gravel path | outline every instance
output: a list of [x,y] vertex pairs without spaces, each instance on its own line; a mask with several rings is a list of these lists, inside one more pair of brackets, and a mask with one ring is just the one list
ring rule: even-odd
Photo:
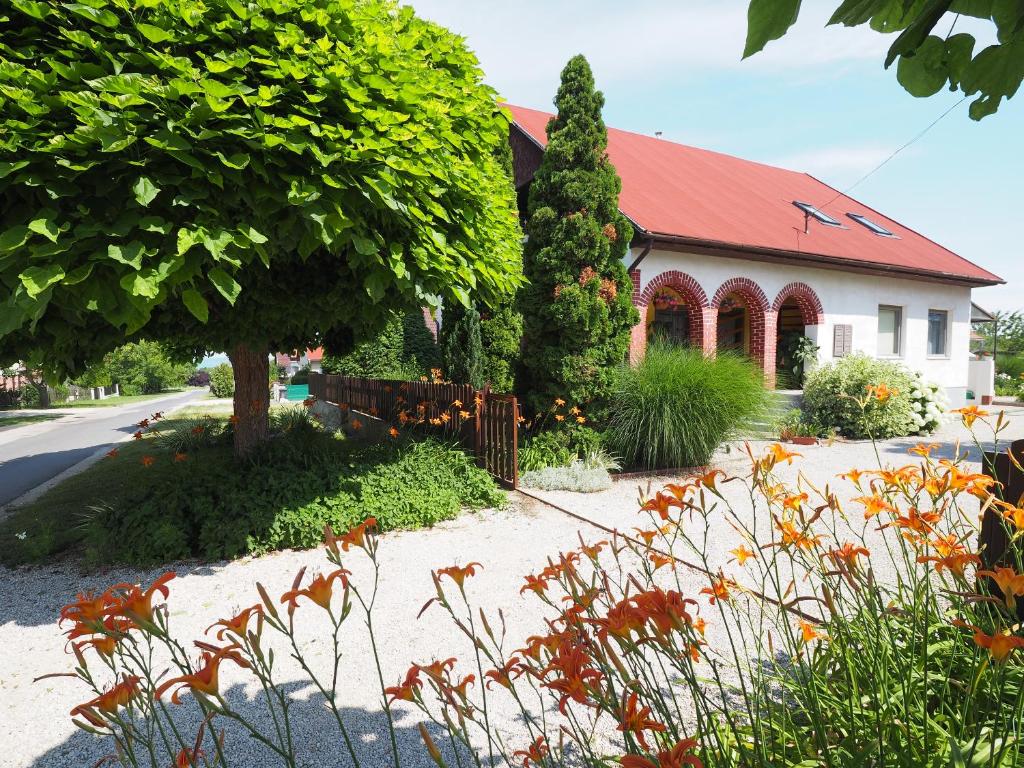
[[[578,545],[577,531],[591,542],[604,534],[544,505],[519,496],[508,509],[467,515],[429,530],[388,534],[381,539],[382,581],[376,620],[385,678],[392,685],[412,661],[424,662],[453,655],[468,661],[471,651],[438,610],[430,609],[417,620],[419,610],[434,594],[428,571],[456,563],[481,561],[485,566],[466,586],[479,604],[503,609],[511,648],[540,628],[533,601],[518,596],[524,574],[539,571],[547,556]],[[55,621],[60,607],[80,591],[102,588],[119,581],[151,582],[161,571],[116,570],[82,575],[74,563],[14,570],[0,569],[0,656],[5,664],[0,676],[0,766],[89,766],[109,751],[110,743],[75,729],[66,714],[86,693],[73,679],[55,678],[33,683],[34,677],[71,668]],[[288,551],[260,558],[213,564],[177,564],[169,602],[173,633],[182,640],[199,638],[210,623],[256,601],[254,584],[261,581],[273,595],[287,590],[298,568],[328,570],[320,551]],[[346,625],[347,658],[340,697],[367,765],[388,765],[388,742],[364,631],[355,615]],[[295,738],[303,747],[306,766],[347,765],[332,719],[279,645],[278,671],[286,689],[295,698],[299,731]],[[646,480],[617,482],[611,490],[586,496],[560,492],[536,494],[611,527],[627,530],[644,523],[635,513],[638,487],[647,488]],[[832,446],[799,448],[804,458],[785,474],[801,471],[813,482],[823,484],[848,467],[872,467],[875,454],[868,443],[837,443]],[[325,669],[329,663],[323,641],[327,621],[316,607],[303,607],[299,613],[315,668]],[[255,692],[240,671],[227,666],[222,670],[222,687],[235,707],[258,713]],[[398,735],[409,766],[430,766],[415,727],[418,718],[412,712],[402,717]],[[241,756],[234,765],[277,765],[274,757],[240,734],[229,731],[228,740]],[[725,562],[737,536],[725,526],[708,536],[713,558]],[[882,461],[900,463],[917,439],[892,440],[882,446]],[[928,442],[941,442],[944,455],[952,455],[957,440],[966,434],[959,425],[948,425]],[[746,463],[738,447],[720,456],[719,465],[731,472],[742,473]],[[1012,421],[1006,437],[1024,437],[1024,409],[1007,409]],[[706,584],[704,575],[681,570],[683,588],[694,593]],[[510,710],[491,713],[503,728],[516,729]],[[351,565],[356,581],[367,577],[366,564],[357,556]],[[740,483],[730,483],[727,493],[741,503]],[[653,490],[671,478],[656,478],[649,483]],[[462,674],[476,671],[460,660]]]

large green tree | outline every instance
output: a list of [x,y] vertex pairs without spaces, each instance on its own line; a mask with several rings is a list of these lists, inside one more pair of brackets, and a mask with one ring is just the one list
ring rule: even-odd
[[21,359],[55,377],[73,375],[117,346],[143,337],[168,343],[184,356],[225,348],[235,368],[236,450],[244,454],[267,435],[268,351],[316,346],[324,331],[345,328],[362,336],[398,312],[446,300],[493,302],[518,284],[514,196],[494,156],[509,127],[463,40],[390,0],[88,0],[79,2],[9,0],[0,11],[0,365]]
[[[1016,93],[1024,79],[1024,3],[1019,0],[842,0],[827,23],[854,27],[866,24],[880,33],[897,33],[884,61],[887,68],[898,60],[897,77],[901,85],[914,96],[924,97],[933,95],[945,87],[975,98],[970,106],[971,118],[978,120],[995,112],[1003,98],[1009,99]],[[769,42],[782,37],[797,20],[802,0],[749,0],[748,29],[744,58],[757,53]],[[956,27],[962,16],[992,23],[995,42],[977,51],[975,35]]]
[[627,358],[631,327],[640,319],[631,302],[631,286],[624,262],[632,236],[632,227],[617,208],[621,182],[606,153],[607,131],[602,119],[603,95],[596,90],[591,68],[583,56],[575,56],[564,69],[555,102],[557,114],[547,125],[548,144],[529,192],[527,236],[523,259],[527,284],[520,292],[524,323],[523,361],[531,403],[537,408],[547,408],[555,397],[599,407],[609,392],[615,367]]

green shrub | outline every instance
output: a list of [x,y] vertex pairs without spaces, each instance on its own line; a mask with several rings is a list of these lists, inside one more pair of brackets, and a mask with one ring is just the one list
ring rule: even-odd
[[501,505],[504,497],[488,474],[459,449],[430,440],[399,446],[388,444],[367,446],[296,426],[300,417],[285,416],[294,428],[267,443],[256,456],[241,465],[232,459],[228,445],[207,447],[153,483],[141,486],[113,504],[94,507],[88,526],[87,541],[91,561],[151,564],[189,557],[216,560],[292,547],[312,547],[321,543],[325,523],[341,531],[370,516],[375,516],[382,530],[427,526],[456,516],[461,509]]
[[170,429],[161,430],[155,439],[158,446],[170,455],[180,453],[189,454],[198,449],[214,445],[226,443],[226,438],[231,433],[223,419],[215,419],[209,416],[175,418]]
[[484,360],[481,336],[480,315],[476,308],[453,304],[448,306],[443,315],[440,333],[440,343],[444,377],[458,384],[470,384],[475,390],[484,386]]
[[1024,355],[1000,353],[996,357],[996,369],[997,373],[1004,373],[1014,379],[1019,379],[1024,373]]
[[767,401],[767,394],[762,383],[762,375],[750,361],[737,355],[723,353],[707,359],[699,350],[657,342],[650,343],[643,359],[634,367],[623,366],[619,371],[611,400],[607,436],[610,447],[622,457],[626,466],[650,469],[694,467],[707,465],[717,447],[738,429],[763,414]]
[[346,349],[327,348],[322,363],[324,373],[373,378],[415,380],[439,365],[440,356],[432,334],[426,327],[421,311],[413,311],[403,315],[395,314],[382,329],[374,335],[356,342]]
[[311,372],[311,367],[307,364],[298,369],[292,376],[289,383],[296,385],[309,384],[309,376]]
[[155,394],[167,389],[184,386],[194,369],[192,364],[176,362],[164,346],[156,342],[144,340],[123,345],[104,356],[101,363],[90,367],[72,383],[85,387],[106,386],[113,383],[119,385],[121,394],[126,395]]
[[234,385],[233,370],[230,364],[223,363],[210,370],[210,391],[213,396],[219,398],[229,398],[233,396],[234,392]]
[[569,432],[565,430],[552,429],[526,437],[518,452],[518,460],[520,472],[526,472],[551,467],[560,467],[569,465],[576,457],[575,453],[570,447]]
[[[824,426],[834,427],[839,433],[852,438],[868,438],[882,439],[918,433],[921,428],[915,415],[912,394],[920,385],[919,378],[897,362],[875,359],[862,354],[854,354],[816,369],[810,374],[804,387],[803,406],[808,420]],[[898,392],[885,402],[870,401],[863,411],[854,398],[865,399],[868,385],[884,384]]]

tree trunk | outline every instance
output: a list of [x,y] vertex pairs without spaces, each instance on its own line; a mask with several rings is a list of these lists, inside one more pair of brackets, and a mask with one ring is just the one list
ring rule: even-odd
[[234,426],[234,452],[237,457],[244,457],[268,439],[269,433],[268,413],[269,409],[269,364],[267,351],[240,344],[228,353],[233,368],[234,382],[233,408],[236,419]]

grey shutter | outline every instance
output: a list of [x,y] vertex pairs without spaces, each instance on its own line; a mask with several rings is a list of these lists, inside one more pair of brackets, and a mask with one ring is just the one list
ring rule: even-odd
[[852,325],[848,324],[836,324],[834,328],[833,357],[837,358],[847,356],[852,353]]

